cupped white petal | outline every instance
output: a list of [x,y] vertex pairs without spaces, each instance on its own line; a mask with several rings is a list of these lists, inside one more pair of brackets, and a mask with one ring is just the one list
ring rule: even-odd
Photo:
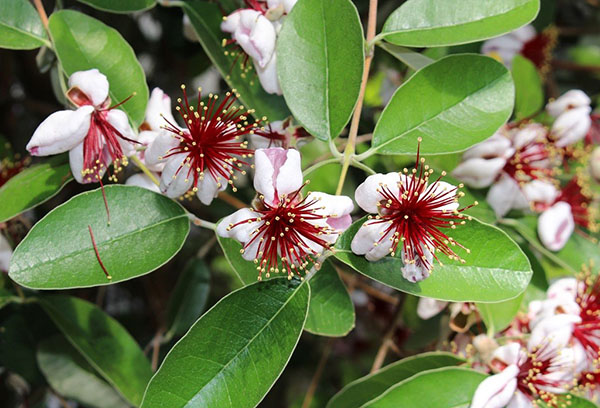
[[257,192],[264,195],[266,203],[278,203],[281,197],[296,191],[302,186],[303,178],[301,167],[301,162],[300,153],[294,149],[271,148],[255,150],[255,167],[254,186]]
[[565,202],[559,201],[540,215],[538,219],[538,236],[545,247],[552,251],[558,251],[564,247],[574,230],[575,225],[570,205]]
[[157,87],[153,89],[146,109],[145,120],[151,130],[160,130],[162,126],[167,125],[167,121],[174,125],[178,125],[172,114],[171,101],[169,96],[160,88]]
[[186,161],[187,155],[182,153],[180,153],[169,158],[162,172],[160,184],[160,191],[167,196],[173,198],[179,197],[188,191],[192,185],[193,181],[193,175],[191,173]]
[[72,149],[83,141],[89,130],[91,121],[91,115],[94,110],[92,106],[86,105],[74,111],[68,110],[55,112],[43,121],[38,127],[26,147],[32,156],[46,156],[65,152]]
[[[144,188],[157,193],[160,193],[160,189],[152,180],[149,176],[144,173],[138,173],[131,176],[126,180],[125,184],[128,185],[136,186]],[[154,177],[158,180],[159,176],[155,173],[153,173]]]
[[422,320],[427,320],[440,313],[447,306],[448,302],[438,300],[433,298],[421,297],[418,302],[417,307],[417,314]]
[[488,139],[473,146],[463,153],[463,159],[464,161],[475,158],[489,159],[496,158],[508,158],[514,153],[510,139],[504,135],[502,131],[499,131]]
[[476,390],[471,403],[470,408],[504,408],[509,402],[513,396],[517,388],[517,375],[520,369],[515,365],[510,365],[500,373],[489,377],[480,383]]
[[169,132],[161,130],[149,144],[145,151],[144,158],[146,164],[153,166],[168,160],[167,156],[171,149],[175,148],[180,143],[175,136]]
[[226,181],[217,182],[210,173],[205,173],[203,178],[199,180],[197,185],[198,191],[195,193],[203,205],[210,205],[213,199],[217,196],[219,192],[225,190],[228,184]]
[[79,71],[72,74],[69,78],[69,88],[77,88],[82,92],[90,99],[94,106],[99,107],[104,103],[108,96],[109,92],[109,83],[106,76],[104,74],[100,73],[98,69],[92,69],[84,71]]
[[367,177],[364,182],[358,186],[355,192],[355,202],[365,211],[374,214],[378,212],[378,204],[383,198],[381,194],[382,188],[389,190],[391,194],[398,197],[400,195],[398,184],[401,180],[405,180],[396,171],[391,173],[383,174],[378,173]]
[[423,259],[419,258],[412,260],[407,260],[406,254],[403,247],[401,255],[404,265],[401,269],[403,277],[409,281],[415,283],[423,280],[430,276],[431,272],[431,267],[433,264],[433,254],[426,246],[422,245],[422,250],[429,269],[426,265]]
[[220,27],[222,31],[230,33],[234,33],[238,29],[240,25],[241,14],[239,13],[243,10],[237,10],[232,13],[223,19]]
[[576,278],[561,278],[552,283],[548,288],[546,294],[549,299],[566,297],[575,300],[578,290],[579,284]]
[[591,109],[589,106],[582,107],[571,109],[561,114],[554,122],[551,131],[551,136],[555,141],[556,147],[564,147],[575,143],[583,139],[588,132],[592,123],[590,115]]
[[351,248],[352,252],[358,255],[365,255],[365,257],[368,261],[375,262],[389,254],[393,243],[389,240],[390,232],[383,237],[388,224],[371,221],[367,221],[361,226],[351,242]]
[[528,350],[532,351],[543,346],[548,350],[559,350],[564,348],[569,343],[573,331],[574,325],[581,322],[580,316],[569,314],[557,314],[547,317],[539,322],[532,331],[528,343]]
[[522,188],[523,193],[528,201],[536,203],[550,204],[554,203],[554,202],[560,193],[558,189],[552,183],[536,179],[523,185]]
[[275,50],[276,32],[275,28],[269,20],[259,12],[251,9],[244,9],[239,12],[239,24],[232,35],[233,37],[246,53],[257,62],[258,66],[264,68],[271,59]]
[[0,271],[7,272],[9,269],[9,265],[13,252],[11,247],[7,239],[0,233]]
[[512,178],[506,174],[503,174],[499,180],[492,185],[487,195],[487,201],[494,211],[497,217],[501,218],[512,209],[525,209],[529,208],[529,203],[523,193],[518,183]]
[[526,354],[520,344],[516,342],[511,342],[494,350],[491,356],[491,366],[498,370],[503,370],[507,366],[518,365],[526,358]]
[[451,175],[471,187],[478,188],[482,188],[490,186],[498,176],[506,163],[506,159],[498,157],[490,159],[478,158],[472,158],[460,163],[453,171]]
[[536,141],[542,141],[546,139],[547,130],[542,124],[532,123],[534,124],[529,124],[522,128],[517,130],[513,137],[513,144],[514,148],[518,150],[527,145]]
[[261,85],[266,92],[270,94],[282,95],[283,93],[279,81],[277,74],[277,57],[275,52],[271,59],[262,67],[255,62],[255,66],[257,74],[259,78]]
[[216,232],[219,236],[227,238],[233,238],[243,244],[247,243],[251,239],[253,231],[258,227],[258,221],[249,221],[260,218],[260,214],[248,208],[243,208],[226,217],[218,224]]
[[546,106],[546,111],[552,116],[557,117],[566,111],[570,109],[588,106],[591,104],[591,99],[583,91],[576,89],[568,91],[555,100],[550,102]]
[[524,393],[517,389],[513,396],[506,407],[507,408],[535,408],[533,404],[531,399]]
[[[111,109],[107,115],[107,121],[120,133],[122,137],[131,140],[136,141],[137,136],[131,127],[127,115],[121,110],[115,109]],[[124,139],[120,139],[119,141],[123,150],[123,154],[126,156],[130,156],[135,154],[136,147],[137,143],[132,143]]]

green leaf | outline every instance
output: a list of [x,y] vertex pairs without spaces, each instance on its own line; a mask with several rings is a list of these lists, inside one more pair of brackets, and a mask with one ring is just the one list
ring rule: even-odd
[[220,26],[223,16],[218,4],[197,0],[186,0],[182,6],[183,10],[188,16],[204,50],[231,88],[236,90],[240,95],[240,100],[249,108],[255,109],[258,117],[265,115],[271,121],[281,120],[290,115],[284,100],[281,96],[267,94],[262,88],[256,74],[253,70],[246,74],[240,65],[241,58],[223,53],[227,51],[233,51],[222,47],[222,40],[229,35],[221,31]]
[[60,156],[50,159],[45,163],[34,165],[24,170],[13,177],[5,184],[0,189],[0,202],[2,202],[0,209],[0,222],[5,221],[46,201],[58,193],[72,178],[67,156]]
[[544,102],[544,96],[542,80],[535,65],[528,59],[517,54],[513,60],[512,65],[512,74],[515,86],[515,117],[518,120],[534,115],[542,109]]
[[477,307],[482,318],[488,330],[488,333],[493,334],[497,333],[508,327],[519,310],[523,299],[524,293],[514,298],[503,302],[493,303],[477,303]]
[[0,48],[17,49],[34,49],[49,44],[45,30],[38,14],[32,4],[27,0],[3,0],[0,4]]
[[401,269],[403,265],[401,258],[388,256],[376,262],[369,262],[364,257],[353,254],[350,248],[352,239],[365,220],[364,218],[355,223],[341,235],[336,244],[334,256],[357,271],[373,279],[398,290],[417,295],[449,301],[466,302],[497,302],[514,298],[525,290],[532,274],[531,268],[527,258],[516,244],[503,232],[497,228],[474,219],[450,232],[450,236],[465,247],[471,250],[469,254],[457,247],[456,250],[466,263],[443,258],[443,266],[436,264],[430,277],[418,283],[412,283],[402,277]]
[[37,355],[37,361],[41,371],[52,388],[62,396],[76,401],[88,407],[97,408],[125,408],[129,406],[111,386],[99,377],[94,370],[69,342],[61,336],[55,336],[41,342],[38,346]]
[[443,1],[435,0],[408,0],[388,17],[379,36],[394,44],[412,47],[432,47],[461,44],[479,41],[498,36],[516,29],[532,21],[537,15],[539,11],[539,0],[447,0]]
[[447,56],[427,66],[416,73],[397,90],[382,114],[374,131],[372,149],[381,154],[415,154],[418,137],[422,137],[421,154],[435,154],[460,152],[492,135],[511,116],[514,99],[514,88],[510,74],[504,66],[492,58],[479,55],[464,54]]
[[27,318],[30,316],[21,313],[22,307],[17,311],[10,311],[10,313],[4,314],[3,318],[0,322],[0,363],[4,369],[18,374],[22,377],[30,384],[35,384],[44,380],[37,366],[35,355],[36,341],[30,323],[36,323]]
[[126,112],[134,125],[138,127],[143,121],[149,94],[144,72],[135,55],[134,51],[118,31],[93,18],[81,13],[70,10],[63,10],[52,13],[49,20],[49,29],[57,56],[66,74],[71,76],[74,72],[96,68],[107,77],[110,85],[109,95],[113,104],[119,103],[135,93],[134,97],[118,108]]
[[77,0],[80,2],[88,5],[94,8],[105,11],[117,13],[130,13],[136,11],[140,11],[149,9],[155,6],[157,0],[125,0],[127,1],[119,0]]
[[376,44],[378,45],[400,61],[413,70],[417,71],[429,65],[436,61],[421,53],[416,52],[407,48],[383,42]]
[[217,239],[224,253],[225,257],[235,273],[243,285],[248,285],[257,281],[258,277],[258,272],[254,263],[243,259],[240,253],[242,246],[239,242],[231,238],[223,238],[217,234]]
[[337,337],[341,337],[347,334],[354,328],[355,320],[354,306],[345,286],[330,261],[325,261],[319,271],[310,279],[309,284],[311,288],[311,297],[308,315],[305,326],[305,330],[311,333],[324,336]]
[[59,329],[76,349],[81,353],[88,363],[126,398],[132,404],[138,406],[141,401],[145,388],[152,374],[150,364],[136,342],[126,329],[96,306],[84,300],[72,297],[60,295],[56,296],[46,296],[39,299],[39,303]]
[[359,408],[365,403],[375,398],[396,384],[420,372],[443,367],[459,365],[465,363],[464,359],[451,353],[439,352],[431,352],[409,357],[393,363],[384,367],[377,372],[358,379],[347,385],[330,400],[326,408]]
[[467,407],[477,387],[487,376],[486,374],[466,368],[454,367],[446,367],[422,372],[401,382],[389,389],[385,393],[363,405],[362,408],[387,408],[408,407],[431,408],[450,408]]
[[[103,285],[127,280],[151,272],[164,264],[180,250],[189,232],[189,221],[184,209],[177,203],[163,196],[142,188],[122,185],[105,186],[105,191],[112,223],[108,225],[101,189],[80,194],[54,209],[35,225],[15,250],[10,265],[9,276],[18,283],[24,286],[37,289],[60,289]],[[101,260],[113,279],[107,279],[96,257],[88,227],[91,226]]]
[[296,280],[288,281],[285,277],[265,282],[257,282],[234,292],[225,297],[199,319],[186,335],[172,348],[147,388],[142,407],[159,407],[168,408],[188,406],[230,408],[256,407],[281,374],[298,342],[307,315],[310,293],[309,286]]
[[210,287],[210,272],[202,259],[192,259],[187,264],[180,276],[175,287],[171,295],[167,309],[167,325],[168,329],[166,338],[185,333],[201,315],[205,308],[208,298]]
[[356,8],[350,0],[299,0],[286,19],[279,34],[277,44],[278,74],[285,99],[296,119],[312,134],[319,139],[324,140],[337,137],[349,121],[358,98],[364,62],[364,45],[362,26]]

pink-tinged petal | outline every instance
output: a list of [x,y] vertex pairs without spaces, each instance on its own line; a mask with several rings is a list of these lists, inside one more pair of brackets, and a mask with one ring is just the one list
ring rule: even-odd
[[541,124],[534,123],[526,126],[520,129],[514,134],[513,139],[513,144],[514,148],[518,150],[525,146],[537,141],[544,141],[547,133],[547,129]]
[[83,150],[84,142],[82,142],[69,151],[69,161],[72,174],[76,181],[81,184],[85,184],[98,181],[98,177],[102,178],[107,169],[107,166],[111,163],[109,155],[105,152],[104,156],[105,162],[104,167],[101,167],[99,171],[99,175],[91,175],[89,181],[86,177],[85,181],[82,173],[83,169]]
[[426,246],[422,245],[422,250],[428,264],[425,264],[421,258],[418,258],[413,261],[408,262],[405,253],[404,248],[402,248],[401,255],[404,265],[401,269],[403,277],[410,282],[414,283],[419,282],[429,277],[431,273],[431,269],[425,265],[432,265],[434,257],[432,253]]
[[557,117],[568,110],[576,108],[589,106],[591,104],[591,100],[583,91],[575,89],[567,92],[555,100],[550,102],[546,105],[546,111],[552,116]]
[[512,398],[517,388],[517,375],[520,369],[515,365],[510,365],[500,373],[489,377],[480,383],[473,397],[470,408],[504,408]]
[[238,43],[247,54],[256,61],[259,67],[264,68],[271,59],[275,51],[276,33],[274,26],[267,18],[255,10],[245,9],[239,12],[240,16],[239,25],[233,34],[233,36]]
[[495,370],[500,371],[504,370],[508,366],[515,365],[519,365],[527,357],[525,352],[519,343],[515,342],[511,342],[503,346],[499,347],[492,353],[491,357],[490,364]]
[[146,110],[145,121],[151,129],[156,131],[161,129],[161,126],[167,125],[165,119],[175,126],[177,123],[172,115],[171,100],[169,96],[161,89],[157,87],[153,89]]
[[448,302],[438,300],[433,298],[421,297],[418,302],[417,309],[417,314],[422,320],[427,320],[440,313],[447,306]]
[[109,84],[106,76],[101,73],[96,69],[91,69],[84,71],[79,71],[72,74],[69,78],[69,88],[77,88],[89,98],[94,106],[101,107],[108,97],[109,91]]
[[491,185],[497,177],[506,163],[506,159],[498,157],[491,159],[475,158],[469,159],[459,164],[452,172],[452,176],[463,182],[470,187],[479,188],[483,188]]
[[219,182],[218,184],[210,174],[205,174],[203,178],[199,180],[197,185],[198,191],[195,193],[203,205],[210,205],[213,199],[217,196],[219,192],[225,190],[228,184],[227,182]]
[[529,308],[528,315],[530,318],[529,327],[532,329],[536,327],[539,323],[549,317],[559,314],[569,314],[578,316],[581,310],[579,306],[575,301],[574,297],[563,295],[555,298],[529,302]]
[[389,239],[389,236],[382,236],[388,226],[384,223],[375,223],[372,221],[367,221],[361,226],[351,242],[351,248],[352,252],[358,255],[365,255],[366,259],[372,262],[378,261],[390,253],[389,249],[392,247],[392,243]]
[[222,23],[220,27],[222,31],[230,33],[234,33],[240,25],[241,14],[239,13],[243,10],[237,10],[224,18]]
[[569,342],[571,338],[574,326],[582,321],[578,315],[564,314],[557,314],[546,318],[539,322],[532,331],[528,343],[528,350],[532,351],[536,348],[544,346],[550,350],[559,350],[565,347]]
[[165,131],[161,131],[149,145],[145,152],[144,158],[146,163],[151,166],[161,163],[163,163],[170,158],[166,157],[170,152],[173,149],[179,145],[179,141],[170,133]]
[[518,29],[513,31],[509,34],[523,43],[525,43],[533,39],[537,36],[537,33],[534,27],[530,24],[528,24]]
[[0,233],[0,271],[5,272],[9,271],[9,266],[13,251],[7,239]]
[[70,150],[82,142],[89,130],[91,119],[91,115],[94,109],[93,107],[88,105],[80,108],[74,111],[68,110],[56,112],[52,114],[41,123],[35,131],[26,148],[34,156],[46,156],[61,153]]
[[522,188],[523,193],[528,201],[536,203],[541,203],[550,205],[554,202],[560,193],[558,189],[552,183],[536,179],[523,185]]
[[316,213],[320,215],[324,215],[331,218],[336,218],[348,215],[353,211],[354,205],[350,197],[332,195],[320,192],[311,192],[306,198],[305,202],[316,200],[316,203],[311,206],[311,208],[318,208]]
[[181,153],[173,156],[168,159],[161,176],[160,191],[168,197],[175,198],[184,194],[191,188],[193,181],[193,174],[188,173],[190,169],[185,160],[188,155]]
[[504,130],[502,129],[486,140],[475,145],[467,150],[463,155],[463,159],[464,161],[475,158],[508,158],[514,153],[511,142],[508,137],[503,135]]
[[578,288],[579,284],[576,278],[562,278],[557,280],[550,285],[547,290],[547,299],[560,298],[569,298],[575,300],[576,296],[578,292]]
[[277,74],[277,57],[275,53],[274,53],[271,59],[262,67],[255,62],[255,66],[257,74],[259,78],[261,85],[266,92],[270,94],[282,95],[282,89],[281,89]]
[[[219,236],[226,238],[233,238],[243,244],[247,243],[251,239],[253,231],[257,229],[258,222],[246,222],[248,220],[260,218],[260,214],[248,208],[243,208],[224,218],[222,220],[218,225],[216,231]],[[236,227],[232,227],[239,223]]]
[[292,9],[296,3],[298,1],[296,0],[267,0],[267,4],[269,9],[278,7],[279,6],[283,7],[284,11],[289,14]]
[[535,408],[533,404],[531,399],[529,397],[519,390],[517,390],[514,394],[506,408]]
[[[125,138],[131,140],[136,141],[137,136],[131,127],[127,115],[122,111],[117,109],[113,109],[108,112],[107,117],[107,121]],[[125,156],[132,156],[135,152],[137,143],[132,143],[126,140],[119,138],[119,141],[122,149]]]
[[523,193],[519,185],[516,181],[506,174],[503,174],[499,181],[493,184],[487,195],[487,201],[495,212],[497,217],[501,218],[512,209],[525,209],[529,208],[529,203]]
[[264,195],[266,203],[277,203],[282,196],[296,191],[302,186],[303,178],[302,174],[300,153],[296,150],[292,149],[288,150],[280,148],[256,149],[255,156],[255,167],[254,186],[256,191]]
[[380,192],[382,187],[391,190],[392,195],[399,196],[399,189],[398,184],[401,180],[401,177],[399,173],[393,172],[394,173],[380,174],[375,174],[367,177],[364,182],[357,187],[355,194],[355,201],[364,211],[374,214],[378,212],[378,204],[383,198]]
[[[125,184],[128,185],[141,187],[154,192],[160,193],[159,187],[151,180],[149,176],[144,173],[138,173],[131,176],[126,180]],[[159,176],[153,172],[154,177],[158,180]]]
[[543,212],[538,219],[538,236],[545,247],[552,251],[558,251],[564,247],[574,230],[575,226],[570,204],[560,201],[555,204],[551,207]]
[[[436,197],[444,200],[451,197],[452,199],[456,198],[457,187],[449,183],[443,181],[439,181],[434,184],[429,186],[427,190],[429,195],[433,199]],[[442,211],[447,211],[451,212],[457,210],[460,204],[456,201],[448,204],[442,205],[437,208]]]
[[551,136],[555,141],[556,147],[564,147],[575,143],[583,139],[588,132],[592,123],[590,115],[591,109],[589,106],[579,107],[580,108],[571,109],[561,114],[554,122],[551,131]]

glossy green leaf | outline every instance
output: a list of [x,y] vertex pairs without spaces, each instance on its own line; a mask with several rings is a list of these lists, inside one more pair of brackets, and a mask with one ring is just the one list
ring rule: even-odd
[[[189,231],[189,220],[185,211],[180,205],[166,197],[142,188],[122,185],[105,186],[106,197],[110,211],[111,224],[107,226],[107,217],[101,190],[98,189],[80,194],[54,209],[35,225],[14,252],[8,276],[23,286],[38,289],[60,289],[103,285],[127,280],[150,272],[161,266],[174,256],[182,246]],[[100,258],[113,280],[107,279],[96,257],[89,230],[91,225]]]
[[483,320],[488,330],[488,333],[493,334],[497,333],[508,327],[519,310],[524,294],[522,294],[514,298],[503,302],[493,303],[477,303],[477,306],[479,313]]
[[145,10],[154,7],[156,3],[156,0],[83,0],[77,0],[80,2],[88,5],[94,8],[105,11],[117,13],[128,13]]
[[81,354],[91,366],[121,393],[123,397],[136,406],[140,404],[145,388],[152,374],[150,365],[137,343],[123,326],[96,306],[84,300],[67,296],[58,295],[39,298],[39,303],[59,329],[69,341]]
[[527,258],[516,244],[503,232],[497,228],[474,219],[448,233],[457,242],[470,250],[470,254],[455,246],[458,255],[464,259],[465,263],[448,259],[442,255],[443,266],[436,264],[430,277],[418,283],[412,283],[402,277],[401,269],[403,264],[398,254],[394,257],[388,256],[376,262],[369,262],[364,257],[353,254],[350,248],[352,239],[365,220],[364,218],[355,223],[341,235],[336,244],[335,256],[359,272],[371,278],[396,289],[419,296],[431,297],[442,300],[464,302],[497,302],[514,298],[525,290],[533,272]]
[[139,126],[143,121],[149,94],[144,72],[133,50],[118,31],[93,18],[81,13],[70,10],[63,10],[52,13],[49,20],[49,28],[57,56],[66,74],[71,76],[74,72],[96,68],[107,77],[110,85],[109,95],[114,105],[135,94],[129,101],[119,107],[128,114],[135,127]]
[[413,70],[417,71],[429,65],[436,61],[428,57],[422,53],[416,52],[407,48],[383,42],[377,44],[400,61],[406,65]]
[[236,90],[240,95],[240,100],[248,107],[256,110],[257,116],[266,116],[270,122],[286,118],[290,114],[282,96],[267,94],[263,89],[254,70],[245,73],[240,64],[241,59],[230,54],[225,55],[225,51],[233,51],[233,49],[227,49],[222,47],[222,39],[229,38],[229,34],[222,32],[220,26],[223,16],[218,4],[197,0],[186,0],[181,7],[188,16],[204,50],[231,88]]
[[100,378],[89,364],[66,339],[61,336],[55,336],[41,342],[38,346],[37,355],[37,361],[40,369],[53,390],[57,391],[63,397],[77,401],[87,407],[98,408],[125,408],[130,406],[122,398],[110,385]]
[[518,120],[534,115],[542,109],[544,104],[544,96],[542,80],[535,65],[529,59],[517,54],[513,60],[511,69],[515,87],[515,117]]
[[235,273],[243,285],[248,285],[257,281],[258,277],[258,271],[256,270],[256,266],[253,262],[243,259],[240,253],[242,246],[239,242],[231,238],[226,238],[220,237],[217,233],[217,239],[224,253],[225,257]]
[[175,335],[179,335],[184,334],[201,315],[206,306],[210,289],[210,272],[203,260],[199,259],[191,259],[179,277],[176,285],[170,296],[169,304],[167,308],[167,329],[166,338],[170,338]]
[[60,156],[50,159],[44,163],[34,165],[24,170],[13,177],[5,184],[0,189],[0,202],[2,202],[2,206],[0,206],[0,222],[5,221],[46,201],[58,193],[72,178],[67,156]]
[[305,326],[305,330],[314,334],[333,337],[338,337],[345,336],[354,328],[355,318],[354,306],[345,286],[330,261],[325,261],[319,271],[310,279],[309,284],[311,288],[311,297],[308,315]]
[[241,408],[257,406],[284,369],[299,339],[307,315],[310,293],[309,286],[296,280],[288,281],[285,277],[265,282],[257,282],[229,294],[202,316],[190,330],[170,351],[147,388],[142,407],[202,407]]
[[311,134],[322,140],[337,137],[349,121],[358,97],[364,62],[364,44],[362,27],[357,10],[350,0],[299,0],[285,20],[277,41],[278,74],[285,99],[295,117]]
[[431,47],[462,44],[479,41],[497,36],[514,30],[532,21],[537,15],[539,11],[539,0],[422,0],[408,0],[392,13],[385,22],[380,36],[393,43],[399,45],[414,47]]
[[406,358],[388,365],[384,367],[377,372],[358,379],[352,382],[346,386],[329,401],[326,408],[359,408],[365,403],[377,397],[384,392],[398,383],[420,372],[438,368],[459,365],[465,363],[464,359],[453,354],[442,352],[429,352]]
[[0,2],[0,48],[17,49],[34,49],[49,44],[42,22],[37,12],[29,0],[4,0]]
[[464,54],[447,56],[427,66],[416,73],[397,90],[382,114],[374,130],[372,149],[381,154],[415,154],[418,136],[422,138],[421,154],[435,154],[460,152],[492,135],[511,116],[514,99],[514,86],[509,72],[503,65],[491,58],[479,55]]
[[471,369],[456,367],[445,367],[422,372],[401,382],[389,389],[385,393],[363,405],[362,408],[389,408],[408,407],[431,408],[467,408],[477,387],[488,375]]

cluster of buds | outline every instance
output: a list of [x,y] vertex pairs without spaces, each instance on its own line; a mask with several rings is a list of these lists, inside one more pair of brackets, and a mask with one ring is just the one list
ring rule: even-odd
[[275,49],[277,36],[283,21],[294,6],[297,0],[246,0],[247,8],[239,9],[225,17],[220,30],[231,34],[231,39],[222,41],[224,47],[234,44],[238,45],[241,51],[224,51],[228,55],[232,54],[236,55],[236,63],[241,56],[241,66],[247,71],[251,68],[247,63],[248,58],[251,58],[261,84],[264,90],[269,93],[281,95],[282,93],[277,76],[277,70],[276,65],[277,57]]

